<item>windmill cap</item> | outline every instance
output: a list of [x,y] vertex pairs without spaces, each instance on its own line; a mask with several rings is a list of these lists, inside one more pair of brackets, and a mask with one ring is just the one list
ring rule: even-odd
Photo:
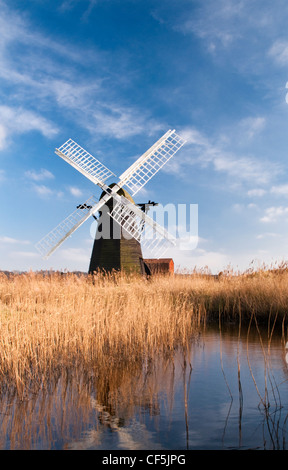
[[[131,203],[135,204],[134,200],[133,199],[129,193],[124,189],[122,188],[118,188],[120,189],[116,192],[121,196],[123,196],[128,199]],[[100,200],[107,194],[105,193],[107,192],[103,191],[100,196],[99,200]],[[116,184],[117,183],[113,183],[109,185],[109,189],[110,188],[112,189]],[[109,203],[111,201],[108,201],[108,205]]]

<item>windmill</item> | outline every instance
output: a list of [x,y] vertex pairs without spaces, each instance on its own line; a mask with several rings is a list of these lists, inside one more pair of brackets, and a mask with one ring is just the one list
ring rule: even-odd
[[[166,251],[167,245],[174,246],[177,240],[147,214],[147,208],[156,204],[150,201],[146,204],[135,204],[133,196],[141,190],[145,185],[175,154],[185,143],[185,140],[175,133],[175,130],[169,130],[148,150],[129,167],[119,178],[118,182],[107,185],[106,181],[116,175],[89,153],[71,139],[66,142],[60,147],[55,149],[55,153],[102,189],[102,193],[99,200],[94,195],[82,204],[78,205],[75,211],[71,214],[37,243],[36,247],[42,256],[46,259],[91,216],[95,218],[108,207],[107,216],[114,225],[114,230],[108,240],[104,240],[96,236],[94,242],[90,263],[89,272],[92,272],[99,268],[109,270],[114,268],[119,269],[127,267],[143,273],[145,269],[143,262],[141,244],[154,256]],[[119,236],[115,237],[115,226],[114,221],[121,232]]]

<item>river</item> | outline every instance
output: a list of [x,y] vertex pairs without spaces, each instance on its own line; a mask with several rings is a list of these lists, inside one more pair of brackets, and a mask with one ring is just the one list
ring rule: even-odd
[[275,331],[270,338],[266,330],[260,331],[255,328],[248,330],[232,324],[221,328],[217,325],[205,327],[191,342],[186,349],[180,348],[175,353],[142,362],[132,367],[114,368],[107,362],[107,372],[97,372],[97,366],[88,372],[70,370],[59,376],[48,388],[21,402],[15,397],[2,396],[1,408],[0,445],[2,449],[63,449],[148,450],[279,449],[287,449],[288,393],[288,353],[282,333]]

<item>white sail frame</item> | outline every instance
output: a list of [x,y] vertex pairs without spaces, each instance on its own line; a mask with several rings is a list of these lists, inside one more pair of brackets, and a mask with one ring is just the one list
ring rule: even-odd
[[[176,240],[168,232],[134,204],[116,193],[122,186],[126,186],[134,196],[175,154],[185,143],[185,140],[175,133],[175,130],[168,130],[158,141],[121,175],[117,184],[112,189],[104,182],[115,174],[79,145],[70,138],[60,147],[55,149],[55,153],[107,193],[98,202],[93,195],[75,211],[67,217],[36,244],[36,248],[44,258],[48,258],[65,240],[91,216],[97,213],[106,202],[113,198],[115,202],[113,210],[109,215],[128,233],[140,242],[144,224],[148,225],[154,234],[159,234],[143,240],[144,246],[150,250],[160,246],[160,240],[166,239],[169,244],[176,245]],[[86,210],[83,217],[83,209]]]
[[181,147],[185,144],[185,140],[176,134],[175,130],[170,130],[162,137],[132,165],[120,176],[120,181],[117,185],[125,185],[129,190],[133,196],[144,187],[145,184],[170,160]]
[[102,187],[105,181],[112,176],[117,176],[88,152],[75,142],[71,138],[60,147],[55,149],[55,153],[80,172],[94,183]]

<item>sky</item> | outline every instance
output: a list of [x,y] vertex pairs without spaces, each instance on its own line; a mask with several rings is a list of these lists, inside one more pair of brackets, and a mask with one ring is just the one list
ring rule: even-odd
[[92,194],[100,196],[101,190],[54,153],[70,137],[118,176],[168,130],[173,129],[187,140],[186,144],[166,166],[135,197],[135,202],[155,201],[164,206],[168,204],[198,205],[198,245],[186,243],[185,249],[174,248],[164,256],[172,256],[177,270],[208,269],[213,273],[228,269],[241,271],[259,266],[276,266],[288,260],[288,32],[288,6],[286,0],[110,0],[0,0],[0,270],[88,270],[95,226],[89,218],[47,261],[42,259],[35,247],[36,243]]

